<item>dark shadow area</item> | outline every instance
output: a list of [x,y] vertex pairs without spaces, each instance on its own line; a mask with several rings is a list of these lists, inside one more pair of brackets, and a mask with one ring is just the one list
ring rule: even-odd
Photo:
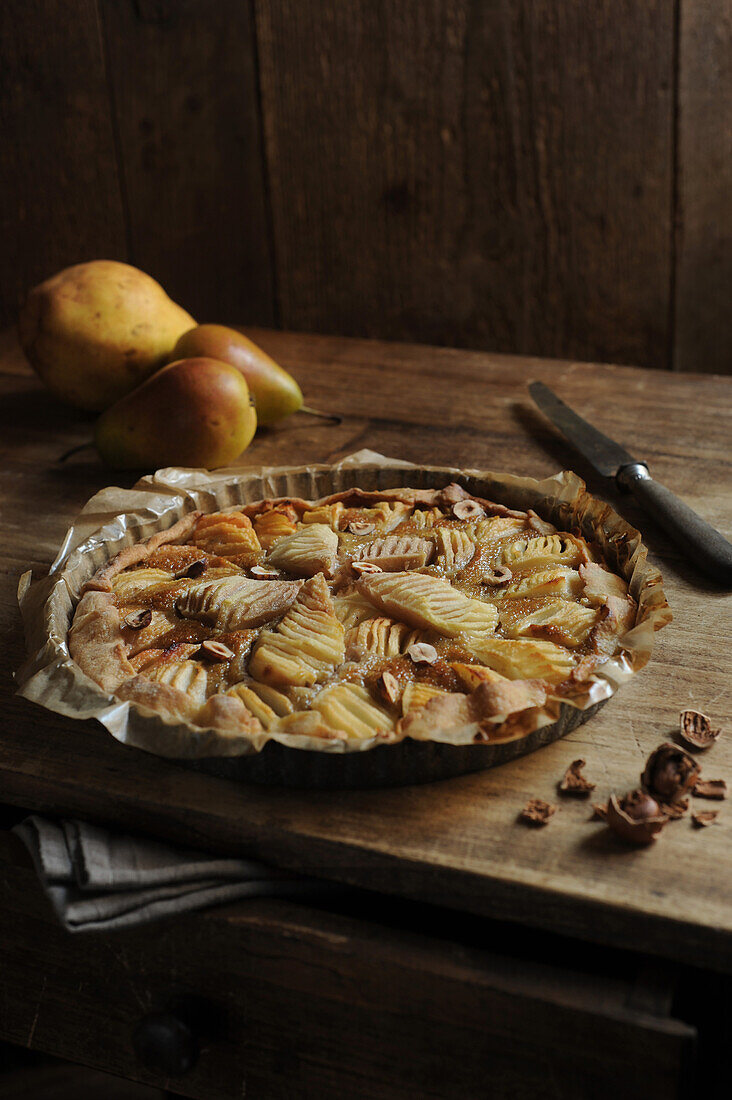
[[0,1100],[164,1100],[175,1095],[154,1087],[130,1081],[49,1055],[7,1043],[0,1043]]
[[98,414],[91,412],[84,412],[61,403],[48,391],[39,384],[34,386],[32,379],[21,378],[17,380],[24,388],[4,395],[0,407],[0,428],[3,444],[9,445],[15,442],[26,442],[29,436],[36,433],[42,434],[47,430],[54,435],[58,435],[59,421],[63,421],[66,428],[72,428],[91,437],[93,425]]

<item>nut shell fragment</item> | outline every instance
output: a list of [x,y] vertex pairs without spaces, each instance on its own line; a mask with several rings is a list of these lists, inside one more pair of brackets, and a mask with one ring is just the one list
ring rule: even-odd
[[261,565],[253,565],[250,570],[251,575],[263,579],[278,579],[280,575],[276,570],[273,570]]
[[506,565],[498,565],[490,572],[485,572],[481,578],[481,583],[495,587],[501,587],[508,584],[513,578],[513,573]]
[[452,512],[455,517],[460,520],[468,520],[481,518],[485,516],[485,512],[481,505],[474,500],[467,499],[460,500],[453,504]]
[[435,648],[431,644],[419,642],[408,647],[406,654],[413,662],[418,664],[422,663],[432,665],[438,660],[438,654]]
[[689,753],[673,744],[666,742],[661,745],[650,754],[641,777],[642,786],[661,802],[668,803],[676,801],[693,787],[700,773],[700,767]]
[[123,620],[124,625],[134,630],[141,630],[150,625],[152,618],[152,610],[149,608],[144,608],[127,615]]
[[669,819],[662,812],[657,802],[643,790],[637,789],[626,795],[619,801],[614,793],[610,795],[605,820],[610,829],[623,839],[632,844],[643,845],[651,843]]
[[714,824],[720,811],[714,811],[697,811],[692,814],[692,821],[695,827],[700,828]]
[[689,798],[684,798],[674,802],[661,804],[660,809],[670,820],[678,820],[686,814],[689,808]]
[[174,574],[174,579],[193,578],[197,578],[203,575],[207,568],[207,564],[205,559],[199,559],[194,561],[187,566],[181,569]]
[[519,815],[519,819],[526,824],[535,827],[541,827],[547,825],[550,819],[557,810],[556,806],[541,799],[531,798],[526,804]]
[[698,778],[692,792],[695,797],[700,797],[709,799],[720,800],[725,799],[727,795],[727,786],[726,781],[722,779],[710,780],[699,779]]
[[566,771],[563,778],[559,784],[559,790],[563,793],[579,797],[587,797],[591,791],[595,789],[596,784],[587,779],[581,772],[587,762],[581,758],[572,762]]
[[399,698],[401,694],[401,687],[399,682],[393,674],[385,670],[380,677],[380,685],[383,693],[389,702],[395,703]]
[[718,739],[722,732],[720,728],[713,729],[709,717],[700,712],[690,709],[680,712],[680,735],[686,744],[698,750],[703,750],[708,748]]
[[374,574],[384,572],[379,565],[366,561],[352,561],[352,568],[356,573],[363,574]]
[[212,640],[207,640],[202,643],[200,649],[201,655],[206,659],[214,663],[219,663],[233,659],[235,655],[233,651],[223,643]]

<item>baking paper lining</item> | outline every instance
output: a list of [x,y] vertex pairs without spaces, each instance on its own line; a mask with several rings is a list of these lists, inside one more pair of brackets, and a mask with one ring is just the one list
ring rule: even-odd
[[[596,542],[607,564],[625,578],[638,605],[636,625],[620,639],[620,653],[604,662],[578,690],[578,694],[560,704],[555,698],[494,730],[490,741],[519,739],[558,721],[566,706],[585,710],[605,700],[649,661],[655,632],[671,620],[659,571],[648,562],[641,536],[606,503],[588,494],[581,479],[568,470],[540,480],[472,469],[420,466],[361,450],[334,465],[222,469],[213,473],[168,467],[141,479],[130,491],[110,486],[92,497],[68,531],[48,576],[31,585],[29,572],[20,579],[19,594],[29,657],[16,676],[19,694],[58,713],[78,719],[97,718],[118,741],[169,758],[243,756],[259,751],[269,739],[294,748],[322,752],[366,752],[377,740],[329,740],[292,734],[224,735],[218,731],[164,719],[161,715],[112,697],[85,675],[70,657],[66,636],[84,583],[119,550],[168,528],[190,510],[214,511],[249,504],[265,498],[294,497],[315,500],[348,489],[441,488],[456,480],[470,493],[515,508],[532,509],[563,531],[578,528],[587,539]],[[434,739],[454,744],[466,743],[458,731],[445,729]]]

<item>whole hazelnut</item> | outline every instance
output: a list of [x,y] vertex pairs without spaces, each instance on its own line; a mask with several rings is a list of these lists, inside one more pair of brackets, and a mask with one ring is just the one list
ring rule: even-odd
[[662,812],[658,802],[646,792],[640,789],[635,789],[619,800],[619,805],[623,812],[636,821],[644,820],[660,816]]
[[663,814],[659,805],[653,797],[641,789],[635,789],[619,800],[615,794],[610,795],[605,819],[608,826],[619,836],[630,843],[642,845],[651,843],[669,819]]
[[700,772],[699,766],[691,755],[676,745],[668,742],[661,745],[650,754],[641,777],[641,783],[647,792],[664,802],[673,802],[680,798],[693,787]]

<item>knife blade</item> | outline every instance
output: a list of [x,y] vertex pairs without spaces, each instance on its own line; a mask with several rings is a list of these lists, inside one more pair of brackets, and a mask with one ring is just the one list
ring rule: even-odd
[[529,385],[529,391],[534,401],[541,410],[576,447],[602,476],[613,478],[622,467],[635,462],[634,458],[621,446],[595,428],[575,412],[555,395],[551,389],[541,382],[534,382]]
[[538,407],[603,477],[613,478],[621,488],[631,492],[647,514],[657,521],[695,564],[721,584],[728,586],[732,583],[732,544],[668,489],[653,479],[645,462],[637,460],[619,444],[598,430],[563,402],[542,382],[534,382],[529,385],[529,393]]

